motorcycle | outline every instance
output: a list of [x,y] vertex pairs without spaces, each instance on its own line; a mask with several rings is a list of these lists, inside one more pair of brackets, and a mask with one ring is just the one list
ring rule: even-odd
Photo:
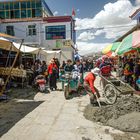
[[76,95],[80,95],[82,90],[84,89],[82,84],[81,83],[81,77],[79,73],[80,72],[74,71],[70,72],[68,72],[64,74],[64,95],[65,99],[69,99],[71,94],[76,92],[78,94]]
[[35,84],[38,88],[40,92],[44,92],[46,89],[46,80],[44,75],[38,75],[35,79]]

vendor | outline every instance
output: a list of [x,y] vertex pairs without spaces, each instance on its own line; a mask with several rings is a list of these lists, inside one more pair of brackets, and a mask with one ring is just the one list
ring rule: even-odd
[[134,68],[135,77],[135,81],[134,85],[136,90],[140,90],[139,89],[136,83],[136,82],[138,79],[140,75],[140,57],[138,60],[137,58],[136,64]]

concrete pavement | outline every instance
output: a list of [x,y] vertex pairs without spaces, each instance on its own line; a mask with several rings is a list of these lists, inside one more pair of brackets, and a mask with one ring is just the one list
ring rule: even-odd
[[[113,140],[111,133],[122,133],[109,127],[105,127],[99,124],[86,120],[83,115],[83,111],[86,105],[89,104],[89,99],[88,95],[82,97],[78,97],[68,100],[64,100],[64,96],[62,91],[53,91],[53,92],[49,94],[45,94],[39,93],[35,96],[34,100],[37,101],[45,101],[40,105],[18,122],[5,134],[0,138],[0,140]],[[106,129],[109,132],[109,133],[106,133]]]

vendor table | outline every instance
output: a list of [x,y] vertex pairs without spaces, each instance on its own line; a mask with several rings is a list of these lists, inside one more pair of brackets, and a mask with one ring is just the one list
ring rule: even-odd
[[21,78],[21,83],[22,87],[23,87],[25,79],[27,78],[27,74],[26,70],[21,69],[17,68],[12,68],[12,69],[11,73],[11,74],[10,73],[10,70],[11,68],[9,67],[4,68],[6,67],[0,67],[0,75],[3,76],[8,76],[9,74],[12,75],[10,76],[12,77]]

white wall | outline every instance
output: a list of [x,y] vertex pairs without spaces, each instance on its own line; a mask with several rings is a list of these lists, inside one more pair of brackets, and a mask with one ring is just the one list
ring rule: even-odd
[[[45,33],[45,28],[46,26],[65,25],[66,27],[66,40],[71,40],[71,24],[70,22],[54,23],[44,23],[41,21],[35,21],[33,22],[23,22],[7,23],[1,23],[0,26],[0,32],[6,33],[6,26],[14,26],[15,36],[19,38],[24,39],[24,44],[29,44],[33,45],[34,44],[38,46],[36,47],[43,47],[48,50],[56,49],[56,40],[46,40]],[[62,50],[64,55],[61,55],[61,61],[64,60],[71,59],[73,54],[73,49],[70,47],[66,47],[64,46],[60,49]],[[28,25],[36,25],[37,33],[37,35],[35,36],[29,36],[28,33]],[[52,57],[51,55],[50,57]],[[50,59],[49,57],[48,59]]]
[[[27,43],[39,44],[39,29],[40,21],[38,22],[22,22],[8,23],[2,23],[1,26],[1,32],[7,33],[6,32],[6,26],[14,26],[14,30],[15,34],[16,37],[24,39],[24,42]],[[29,36],[28,33],[28,25],[36,25],[37,33],[37,35],[35,36]]]
[[[14,26],[15,35],[16,37],[24,39],[24,41],[27,45],[28,43],[35,44],[41,44],[42,47],[45,47],[49,45],[49,47],[50,45],[53,49],[56,44],[56,40],[46,40],[45,33],[45,28],[46,26],[65,25],[66,27],[66,40],[70,40],[71,38],[71,27],[70,22],[60,23],[42,23],[42,21],[38,21],[34,22],[23,22],[7,23],[2,23],[1,26],[0,31],[6,33],[6,26]],[[28,25],[36,25],[37,33],[37,35],[35,36],[29,36],[28,33]]]
[[43,32],[45,33],[41,33],[41,43],[42,41],[41,45],[47,48],[49,47],[54,48],[56,48],[56,40],[46,40],[45,29],[46,26],[52,26],[61,25],[65,25],[66,27],[66,39],[64,40],[71,40],[71,27],[70,22],[63,22],[61,23],[46,23],[42,25],[41,30],[42,32],[45,31]]

